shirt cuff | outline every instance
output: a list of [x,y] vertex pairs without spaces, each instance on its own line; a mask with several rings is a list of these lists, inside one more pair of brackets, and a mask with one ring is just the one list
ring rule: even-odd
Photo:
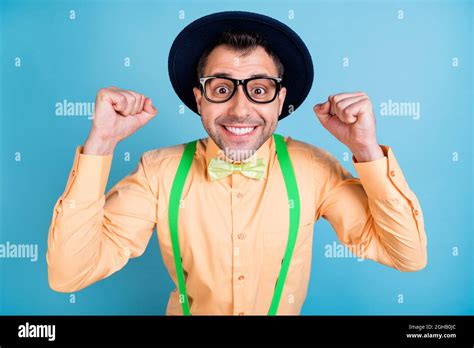
[[79,145],[76,149],[73,166],[71,170],[63,197],[70,200],[85,201],[95,201],[100,199],[104,195],[110,171],[113,154],[107,155],[87,155],[82,153],[83,146]]
[[385,145],[379,145],[384,153],[384,157],[375,161],[363,162],[357,162],[354,156],[352,156],[352,162],[363,186],[368,196],[375,199],[385,199],[400,196],[400,193],[405,196],[408,200],[413,201],[413,194],[410,190],[396,159],[390,147]]

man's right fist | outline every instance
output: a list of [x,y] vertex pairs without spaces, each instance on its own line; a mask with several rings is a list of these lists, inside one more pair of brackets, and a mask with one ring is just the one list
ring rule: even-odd
[[133,91],[125,90],[112,86],[112,87],[100,89],[97,95],[96,100],[92,126],[89,136],[83,148],[83,153],[100,155],[112,153],[116,144],[142,127],[156,115],[157,111],[153,105],[151,99]]

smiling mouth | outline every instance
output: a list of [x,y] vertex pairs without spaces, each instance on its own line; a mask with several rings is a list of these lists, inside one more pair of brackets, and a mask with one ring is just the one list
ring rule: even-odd
[[245,136],[251,134],[253,134],[255,130],[258,126],[230,126],[222,125],[223,128],[229,133],[235,136]]

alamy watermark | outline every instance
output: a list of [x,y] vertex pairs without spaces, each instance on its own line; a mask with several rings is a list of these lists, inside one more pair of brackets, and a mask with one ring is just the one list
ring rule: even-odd
[[236,149],[225,148],[224,150],[220,149],[217,154],[217,159],[228,162],[250,162],[254,163],[257,159],[255,155],[257,151],[250,149],[248,150],[244,149],[240,149],[234,150]]
[[421,109],[420,102],[397,102],[390,100],[380,103],[380,116],[397,117],[410,117],[414,120],[419,120],[421,116]]
[[86,117],[91,120],[93,118],[93,114],[95,103],[93,102],[73,102],[65,99],[62,101],[55,103],[55,116],[76,117]]
[[334,242],[330,244],[326,244],[324,248],[324,254],[325,258],[356,258],[359,263],[366,259],[363,258],[356,255],[362,255],[363,251],[360,245],[348,246],[338,243]]
[[31,262],[36,262],[38,259],[38,244],[17,244],[11,243],[8,241],[5,243],[0,243],[0,258],[23,258],[30,259]]
[[50,341],[55,341],[55,324],[47,325],[41,325],[31,324],[27,321],[24,325],[19,325],[18,330],[18,338],[46,338]]

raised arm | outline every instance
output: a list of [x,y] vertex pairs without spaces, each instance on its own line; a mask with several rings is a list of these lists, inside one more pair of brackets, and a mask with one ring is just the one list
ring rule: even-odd
[[120,181],[104,196],[105,189],[109,175],[114,150],[117,143],[140,128],[156,114],[156,109],[151,105],[151,100],[133,92],[113,88],[100,90],[97,96],[92,129],[84,146],[77,147],[73,165],[64,192],[56,202],[48,235],[48,248],[46,257],[48,268],[48,281],[52,289],[61,292],[74,292],[108,276],[120,269],[128,262],[129,258],[140,256],[145,250],[156,223],[157,202],[158,192],[150,186],[146,155],[142,156],[134,172]]
[[402,271],[415,271],[424,268],[427,262],[426,241],[422,211],[416,196],[410,189],[390,147],[378,145],[376,138],[376,123],[370,100],[364,92],[342,93],[329,96],[327,101],[314,107],[315,112],[322,125],[336,138],[348,147],[353,154],[353,162],[360,179],[354,178],[331,156],[325,156],[329,171],[325,195],[315,215],[325,217],[333,226],[341,242],[350,248],[353,253],[360,257],[369,258]]

